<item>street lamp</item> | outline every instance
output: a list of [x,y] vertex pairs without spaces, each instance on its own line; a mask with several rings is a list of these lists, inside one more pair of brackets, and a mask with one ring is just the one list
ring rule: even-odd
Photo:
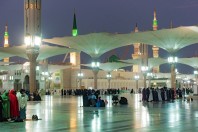
[[109,72],[106,76],[108,81],[108,89],[110,89],[110,81],[112,76]]
[[81,85],[82,79],[84,75],[82,72],[79,72],[77,75],[79,80],[79,84],[78,88],[81,88]]
[[94,72],[94,88],[97,89],[97,75],[99,70],[100,62],[96,61],[94,61],[91,63],[93,74]]
[[138,85],[139,75],[135,75],[134,78],[136,81],[136,92],[138,92]]
[[146,73],[148,70],[148,66],[142,66],[141,69],[142,73],[143,71],[144,83],[144,88],[146,88]]
[[171,88],[175,89],[174,90],[174,94],[176,97],[176,78],[175,67],[175,63],[179,62],[178,61],[178,58],[174,56],[170,56],[172,57],[168,57],[168,61],[171,65]]

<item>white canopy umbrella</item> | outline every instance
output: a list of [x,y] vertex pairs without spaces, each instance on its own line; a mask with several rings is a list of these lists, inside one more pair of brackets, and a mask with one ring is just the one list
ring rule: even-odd
[[[37,61],[40,60],[41,60],[54,56],[64,54],[71,52],[80,52],[76,50],[71,48],[61,47],[55,46],[41,45],[39,53],[39,56],[37,57]],[[0,54],[2,54],[6,57],[3,58],[8,57],[16,56],[21,57],[27,59],[28,59],[26,52],[26,46],[24,45],[20,46],[16,46],[3,48],[0,48]]]
[[197,67],[198,69],[198,57],[193,57],[191,58],[180,58],[178,59],[178,63],[179,63],[183,64],[188,65],[196,69]]
[[[148,68],[151,69],[156,66],[160,66],[161,64],[168,63],[167,59],[161,58],[148,58]],[[126,60],[119,60],[126,63],[132,63],[136,65],[141,65],[142,63],[142,59],[130,59]]]
[[[92,33],[84,35],[80,35],[73,37],[69,36],[63,37],[57,37],[50,39],[45,39],[42,41],[50,43],[64,46],[71,47],[80,51],[82,51],[89,55],[93,58],[98,58],[103,54],[113,49],[131,44],[133,43],[132,39],[131,38],[130,34],[105,33]],[[127,38],[129,38],[130,36],[130,39]],[[133,42],[135,43],[135,41]]]
[[174,54],[181,49],[185,47],[193,44],[198,43],[198,27],[196,26],[184,26],[175,28],[168,29],[164,29],[153,31],[139,32],[135,33],[131,33],[132,39],[134,42],[134,37],[136,41],[140,43],[148,44],[157,46],[165,50],[171,54]]
[[[110,72],[116,69],[118,69],[129,66],[134,65],[132,64],[120,62],[108,62],[106,63],[100,63],[99,68],[100,69],[101,69],[107,72]],[[92,67],[92,64],[81,64],[81,65],[89,67]]]

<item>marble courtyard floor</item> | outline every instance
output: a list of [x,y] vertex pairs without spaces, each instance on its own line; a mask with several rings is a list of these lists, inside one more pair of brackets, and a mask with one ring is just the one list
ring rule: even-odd
[[14,123],[6,122],[0,123],[0,132],[22,132],[26,131],[31,132],[57,132],[61,131],[66,132],[116,132],[164,132],[198,132],[198,100],[189,103],[181,100],[177,100],[173,103],[163,102],[155,103],[150,102],[148,103],[144,103],[140,102],[140,96],[136,94],[131,95],[126,93],[121,95],[128,98],[129,105],[125,106],[118,105],[113,107],[111,101],[112,96],[102,96],[103,100],[105,97],[108,101],[108,105],[104,108],[82,107],[82,96],[67,96],[63,97],[57,96],[43,96],[43,101],[39,102],[28,102],[27,113],[27,118],[30,119],[33,114],[37,114],[42,120],[34,121],[27,121],[18,123]]

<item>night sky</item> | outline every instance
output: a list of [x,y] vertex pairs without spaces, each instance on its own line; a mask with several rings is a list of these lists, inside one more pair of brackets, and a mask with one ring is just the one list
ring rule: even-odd
[[[173,20],[173,26],[176,27],[180,26],[197,25],[198,23],[198,1],[196,0],[42,0],[42,32],[43,38],[49,38],[61,36],[67,36],[71,35],[74,7],[76,13],[77,19],[77,23],[79,31],[79,34],[85,34],[95,32],[111,32],[128,33],[133,31],[136,22],[137,22],[140,30],[152,30],[153,12],[155,7],[157,11],[157,17],[158,21],[159,29],[168,28],[170,27],[170,21]],[[4,27],[7,22],[9,27],[8,27],[10,39],[10,44],[11,46],[23,44],[24,28],[24,11],[23,13],[24,0],[0,0],[0,43],[2,46],[3,42]],[[128,46],[111,51],[107,53],[101,57],[101,61],[105,61],[106,58],[113,54],[117,55],[122,59],[127,59],[131,58],[131,54],[133,50],[133,46]],[[187,47],[178,52],[178,57],[187,57],[198,56],[198,44]],[[178,65],[180,71],[184,73],[192,73],[193,69],[185,66]],[[169,55],[165,52],[160,49],[160,57],[166,57]],[[162,68],[162,72],[168,72],[168,65],[164,65]],[[84,54],[81,62],[84,63],[88,62],[87,59],[83,59],[88,57]]]

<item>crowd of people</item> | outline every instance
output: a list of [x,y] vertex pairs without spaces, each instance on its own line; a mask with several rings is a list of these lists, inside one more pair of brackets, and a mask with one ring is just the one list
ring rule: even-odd
[[[170,88],[164,87],[162,88],[143,88],[142,91],[142,101],[152,102],[153,100],[153,102],[164,101],[173,101],[177,98],[183,98],[185,100],[188,95],[190,95],[190,93],[193,93],[192,89],[186,88],[188,89],[183,88],[182,91],[179,87],[175,92],[173,88]],[[193,100],[192,97],[191,100]]]
[[26,94],[24,89],[21,89],[21,90],[17,92],[13,89],[9,91],[5,90],[0,96],[0,121],[17,121],[21,120],[22,121],[26,119],[26,109],[27,105],[28,97]]
[[116,94],[120,94],[120,89],[97,89],[96,91],[91,89],[71,89],[65,90],[61,89],[61,96],[68,95],[84,95],[86,93],[93,93],[94,91],[94,94],[97,90],[97,94],[98,93],[102,95],[109,95]]
[[98,95],[100,95],[100,91],[98,89],[97,91],[93,90],[84,90],[83,93],[83,107],[91,107],[89,106],[94,107],[105,107],[106,103],[107,105],[107,100],[100,99],[102,98]]

